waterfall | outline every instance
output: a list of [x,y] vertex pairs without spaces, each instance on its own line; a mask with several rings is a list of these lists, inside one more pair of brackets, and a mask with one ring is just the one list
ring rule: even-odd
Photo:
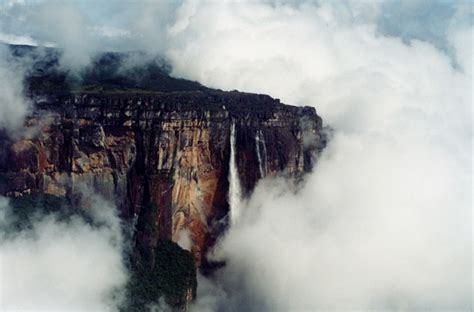
[[256,150],[258,161],[259,166],[260,176],[262,179],[264,177],[264,173],[263,164],[261,156],[260,147],[260,135],[259,137],[260,131],[257,131],[255,139],[256,143]]
[[[265,177],[267,171],[266,164],[267,157],[265,141],[261,130],[257,131],[255,139],[256,143],[256,150],[258,159],[260,175],[261,178]],[[261,145],[263,145],[263,158],[262,160]]]
[[236,160],[236,144],[235,121],[232,121],[231,125],[230,138],[230,145],[231,151],[229,169],[229,193],[228,193],[230,209],[230,220],[231,224],[235,224],[238,220],[240,215],[241,203],[241,188]]

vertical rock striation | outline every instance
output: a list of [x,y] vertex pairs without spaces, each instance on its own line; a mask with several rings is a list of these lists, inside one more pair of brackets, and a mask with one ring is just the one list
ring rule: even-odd
[[160,239],[180,240],[183,235],[189,235],[192,243],[191,250],[198,264],[205,260],[204,254],[229,223],[229,175],[231,155],[231,131],[235,136],[235,166],[242,197],[249,196],[260,178],[265,176],[283,174],[297,178],[310,169],[324,143],[321,120],[313,108],[287,106],[268,96],[235,92],[209,91],[159,93],[107,93],[57,94],[34,98],[36,109],[32,117],[27,120],[26,132],[21,139],[12,139],[3,134],[0,138],[0,194],[16,197],[32,193],[44,193],[69,197],[73,201],[81,186],[85,184],[116,203],[124,219],[136,224],[134,239],[136,244],[134,260],[139,264],[145,256],[153,259],[152,251]]

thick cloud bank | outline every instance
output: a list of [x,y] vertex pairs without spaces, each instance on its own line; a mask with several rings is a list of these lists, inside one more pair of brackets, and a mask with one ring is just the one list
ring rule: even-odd
[[300,191],[289,193],[284,181],[263,181],[250,200],[245,218],[229,232],[216,251],[216,257],[227,261],[227,265],[212,280],[215,286],[201,288],[201,300],[196,307],[208,309],[271,311],[399,309],[408,310],[470,310],[472,296],[471,281],[472,111],[472,43],[471,6],[458,6],[446,30],[447,49],[441,50],[431,43],[414,39],[407,44],[401,38],[382,35],[376,23],[383,11],[376,5],[291,5],[208,3],[194,6],[191,1],[180,8],[179,18],[170,33],[174,44],[169,51],[175,74],[196,80],[214,87],[272,94],[288,103],[315,106],[325,122],[334,129],[334,134],[315,169]]
[[127,280],[127,273],[123,258],[124,243],[119,219],[116,215],[116,208],[98,197],[94,197],[88,210],[92,221],[86,223],[83,218],[73,217],[68,221],[61,220],[57,213],[44,216],[37,216],[30,229],[13,234],[10,227],[16,221],[6,198],[0,198],[0,277],[0,301],[1,311],[116,311],[121,299],[121,292]]

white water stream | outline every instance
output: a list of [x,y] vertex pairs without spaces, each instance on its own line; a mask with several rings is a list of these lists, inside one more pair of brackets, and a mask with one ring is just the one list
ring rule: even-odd
[[240,183],[238,170],[236,162],[236,138],[235,121],[232,121],[231,126],[230,141],[231,153],[230,157],[229,174],[229,192],[230,218],[231,225],[235,224],[238,220],[240,216],[241,212],[241,187]]
[[[265,141],[263,134],[261,130],[260,130],[258,131],[257,131],[255,139],[256,143],[256,149],[259,165],[260,177],[263,178],[265,177],[267,171],[266,164],[267,157]],[[263,157],[262,159],[261,145],[263,145]]]

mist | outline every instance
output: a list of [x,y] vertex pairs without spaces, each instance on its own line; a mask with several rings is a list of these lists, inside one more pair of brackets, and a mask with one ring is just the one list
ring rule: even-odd
[[0,299],[3,311],[116,311],[123,298],[123,290],[128,278],[128,274],[124,261],[125,241],[123,237],[121,223],[115,207],[97,195],[93,195],[80,206],[86,212],[90,219],[87,221],[78,214],[66,219],[58,213],[38,214],[31,216],[32,227],[18,231],[14,230],[18,218],[12,211],[7,198],[0,197],[0,248],[1,252],[0,271],[2,278],[0,285]]
[[[62,64],[74,69],[85,66],[97,51],[139,49],[151,55],[162,54],[172,65],[172,75],[194,80],[210,87],[268,94],[289,104],[314,106],[326,125],[333,129],[331,138],[310,175],[294,190],[281,178],[262,180],[243,208],[240,218],[219,242],[210,257],[227,264],[208,278],[200,276],[195,311],[408,310],[472,310],[472,41],[472,3],[416,1],[400,3],[390,2],[224,2],[186,1],[170,5],[149,2],[127,6],[120,4],[113,10],[103,1],[94,14],[88,4],[66,5],[58,20],[47,18],[51,12],[27,23],[21,17],[31,10],[23,3],[4,5],[2,38],[21,40],[41,45],[52,44],[64,49]],[[98,294],[121,285],[125,275],[117,258],[117,250],[107,242],[108,235],[79,223],[67,228],[52,220],[43,220],[35,226],[39,240],[20,237],[2,246],[8,248],[6,260],[37,259],[25,272],[43,272],[47,276],[62,276],[48,265],[51,255],[62,259],[89,247],[94,265],[105,255],[114,265],[103,265],[104,283],[84,295],[75,285],[93,285],[97,281],[82,262],[64,266],[78,274],[69,279],[73,295],[58,304],[57,308],[74,307],[101,310],[112,309]],[[21,81],[14,77],[1,87],[0,124],[20,124],[28,108],[21,96]],[[28,289],[11,288],[11,299],[36,293],[31,302],[41,303],[49,294],[38,286],[43,280],[40,275]],[[91,247],[73,239],[76,232],[94,242]],[[9,63],[1,61],[2,77],[12,77]],[[40,244],[53,241],[60,254],[51,253]],[[184,232],[180,245],[187,248],[189,239]],[[30,246],[27,252],[18,246]]]
[[30,109],[30,102],[24,97],[23,82],[23,76],[26,70],[22,63],[16,62],[7,48],[0,44],[0,129],[6,130],[12,133],[21,129],[22,124],[25,117],[28,113]]
[[250,3],[202,3],[198,5],[188,4],[181,7],[180,18],[171,29],[174,46],[168,51],[175,75],[197,80],[212,87],[270,94],[292,104],[314,106],[323,119],[333,130],[333,135],[312,173],[295,193],[283,179],[262,181],[249,200],[240,223],[233,226],[214,251],[213,258],[227,262],[226,266],[208,281],[212,287],[202,288],[195,310],[309,311],[321,310],[469,310],[472,303],[471,273],[472,127],[472,41],[471,6],[459,4],[444,24],[448,27],[442,41],[421,31],[414,36],[402,38],[383,30],[378,22],[385,8],[381,5],[335,3],[287,5]]

